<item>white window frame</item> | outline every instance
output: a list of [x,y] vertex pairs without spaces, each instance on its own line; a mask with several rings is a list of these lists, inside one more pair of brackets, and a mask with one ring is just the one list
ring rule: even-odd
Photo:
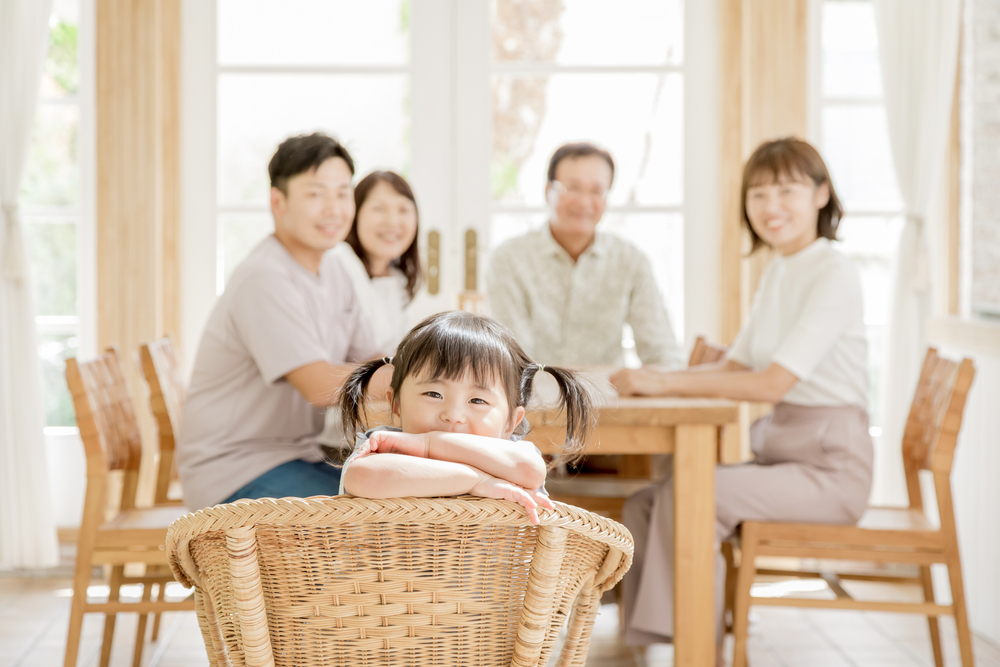
[[[824,4],[841,1],[858,3],[865,2],[871,4],[872,0],[810,0],[809,13],[809,93],[808,102],[809,124],[809,138],[818,147],[823,147],[822,122],[822,114],[825,107],[833,106],[884,107],[884,96],[860,99],[825,96],[822,91],[822,9]],[[858,217],[901,218],[905,216],[905,209],[873,209],[869,210],[849,208],[845,205],[845,216]],[[845,251],[845,255],[852,258],[862,257],[883,259],[888,257],[890,263],[894,263],[895,247],[882,254],[860,253]],[[872,427],[872,435],[876,437],[881,434],[881,426]],[[875,400],[880,401],[885,389],[884,381]],[[867,322],[866,326],[882,326],[889,327],[888,323],[877,325]],[[872,405],[872,411],[877,410],[878,406]]]
[[[21,204],[21,218],[24,225],[44,224],[32,219],[74,219],[76,223],[76,315],[35,316],[36,330],[38,336],[75,333],[78,340],[77,355],[83,358],[94,357],[97,351],[96,300],[96,110],[95,103],[96,85],[95,0],[79,0],[79,19],[77,29],[78,88],[76,94],[47,98],[40,90],[35,114],[43,107],[65,105],[78,107],[77,159],[78,183],[77,202],[76,206],[36,206],[25,203]],[[46,436],[64,436],[78,434],[77,427],[45,426]]]

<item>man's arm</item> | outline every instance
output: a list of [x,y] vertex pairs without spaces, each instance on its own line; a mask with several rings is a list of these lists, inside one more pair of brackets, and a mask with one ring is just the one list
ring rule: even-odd
[[[340,389],[347,378],[357,366],[346,364],[333,364],[323,361],[317,361],[298,368],[286,374],[285,379],[308,401],[316,407],[325,408],[338,402]],[[391,366],[386,366],[376,371],[369,385],[369,395],[375,397],[383,397],[391,379]]]

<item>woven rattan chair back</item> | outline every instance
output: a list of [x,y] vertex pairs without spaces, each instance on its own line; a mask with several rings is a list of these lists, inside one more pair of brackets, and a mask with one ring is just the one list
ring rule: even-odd
[[150,407],[156,423],[159,458],[154,502],[160,504],[168,502],[168,493],[171,482],[177,477],[174,465],[175,435],[178,431],[184,399],[184,389],[179,359],[171,337],[165,337],[141,346],[139,351],[141,371],[149,390]]
[[121,470],[138,472],[141,456],[141,439],[133,405],[125,380],[117,351],[112,348],[91,361],[80,363],[74,358],[67,359],[66,374],[68,386],[73,399],[77,422],[86,453],[88,477],[106,476],[109,471]]
[[513,503],[479,498],[371,500],[345,497],[241,501],[192,513],[175,522],[168,531],[167,550],[176,577],[182,584],[195,586],[199,617],[211,665],[283,666],[330,665],[516,665],[522,667],[547,664],[562,626],[570,621],[559,664],[567,666],[584,665],[593,621],[603,592],[616,584],[632,562],[632,536],[620,524],[575,507],[559,504],[555,511],[542,511],[541,526],[530,525],[522,508]]
[[721,361],[724,357],[727,351],[727,347],[710,343],[702,336],[698,336],[688,361],[688,366],[696,366]]
[[909,476],[914,475],[920,470],[927,470],[950,475],[958,433],[966,400],[974,375],[974,367],[970,359],[959,362],[940,357],[935,348],[930,348],[926,355],[905,427],[902,446],[905,467]]

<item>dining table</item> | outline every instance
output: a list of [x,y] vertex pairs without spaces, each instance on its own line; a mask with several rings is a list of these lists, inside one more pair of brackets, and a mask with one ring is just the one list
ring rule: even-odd
[[[675,524],[674,664],[685,667],[713,667],[716,659],[714,592],[715,544],[715,468],[726,448],[720,440],[728,440],[726,433],[739,433],[740,404],[731,400],[658,397],[619,397],[606,382],[599,380],[596,404],[596,427],[582,453],[606,455],[672,454]],[[527,417],[531,427],[528,437],[544,454],[560,454],[565,435],[565,415],[552,405],[550,389],[547,404],[544,399],[529,406]]]

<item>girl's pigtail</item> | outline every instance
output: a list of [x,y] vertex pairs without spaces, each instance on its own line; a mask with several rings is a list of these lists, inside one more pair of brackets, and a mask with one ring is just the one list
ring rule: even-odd
[[365,418],[367,411],[367,391],[372,377],[378,369],[390,363],[388,359],[384,357],[364,363],[352,372],[345,381],[341,388],[339,402],[342,428],[345,437],[352,449],[358,432],[365,429]]
[[561,462],[572,463],[582,457],[581,451],[590,439],[597,422],[596,411],[596,392],[589,382],[573,371],[557,367],[529,364],[522,376],[521,394],[523,403],[526,407],[531,396],[534,377],[539,371],[547,372],[556,380],[560,393],[560,402],[564,410],[566,419],[566,437],[563,447],[564,455]]

